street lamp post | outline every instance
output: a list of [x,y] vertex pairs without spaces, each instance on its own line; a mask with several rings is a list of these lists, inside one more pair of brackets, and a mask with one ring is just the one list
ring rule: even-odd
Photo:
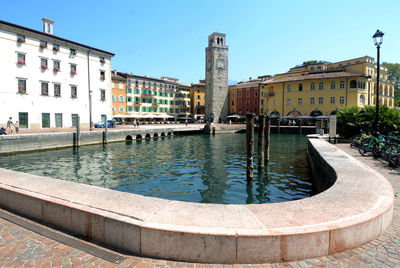
[[375,133],[378,133],[379,129],[379,89],[380,69],[380,47],[382,43],[384,33],[378,30],[377,30],[375,34],[373,35],[374,43],[377,48],[377,76],[376,103],[376,109],[375,128]]

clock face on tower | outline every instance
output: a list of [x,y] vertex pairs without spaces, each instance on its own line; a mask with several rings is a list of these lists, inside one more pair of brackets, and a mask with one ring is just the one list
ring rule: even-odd
[[225,61],[222,59],[218,59],[217,61],[216,68],[219,70],[223,70],[225,67]]

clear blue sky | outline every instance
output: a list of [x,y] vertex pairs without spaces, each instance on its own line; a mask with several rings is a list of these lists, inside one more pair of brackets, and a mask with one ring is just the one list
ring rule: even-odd
[[289,68],[308,60],[324,60],[332,62],[368,55],[376,58],[376,49],[373,43],[372,36],[378,28],[385,33],[381,53],[381,60],[394,63],[400,63],[400,1],[342,0],[329,1],[321,0],[283,1],[195,0],[97,1],[85,0],[75,1],[39,0],[0,0],[0,19],[34,29],[42,30],[42,17],[55,20],[54,29],[55,35],[112,52],[116,54],[112,61],[112,68],[120,71],[155,77],[167,76],[179,78],[182,83],[189,84],[205,77],[205,48],[207,44],[207,37],[219,27],[219,31],[227,34],[227,44],[229,48],[229,79],[239,81],[260,75],[287,72]]

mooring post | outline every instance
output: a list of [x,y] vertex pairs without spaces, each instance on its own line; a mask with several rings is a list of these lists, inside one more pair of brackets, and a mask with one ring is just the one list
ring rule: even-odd
[[76,147],[77,147],[81,146],[79,145],[80,141],[79,142],[80,138],[80,117],[78,114],[77,118],[76,135]]
[[302,119],[299,119],[298,123],[299,133],[300,134],[302,134]]
[[253,180],[253,168],[254,148],[254,115],[252,114],[246,114],[246,135],[247,155],[247,159],[246,178],[248,182],[249,182]]
[[108,129],[107,114],[105,117],[105,131],[103,133],[103,144],[107,144],[108,138]]
[[268,116],[266,116],[265,123],[265,160],[268,161],[269,161],[270,157],[269,152],[270,134],[270,117]]
[[280,133],[280,122],[281,118],[279,116],[277,119],[277,133]]
[[264,115],[260,115],[259,117],[259,121],[258,140],[258,170],[262,170],[264,166],[264,147],[263,145],[264,141],[265,123],[265,119]]

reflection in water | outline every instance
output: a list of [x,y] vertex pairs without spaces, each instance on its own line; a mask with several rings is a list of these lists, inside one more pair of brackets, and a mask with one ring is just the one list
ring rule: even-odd
[[246,178],[246,153],[245,134],[222,134],[220,135],[200,135],[180,136],[113,143],[106,145],[83,146],[78,149],[63,149],[3,156],[0,159],[0,167],[8,168],[19,171],[108,188],[145,195],[176,200],[210,203],[258,203],[279,202],[307,197],[313,194],[310,173],[308,169],[305,152],[306,142],[305,137],[300,135],[276,134],[271,135],[270,161],[261,172],[257,171],[257,161],[255,157],[254,181],[248,185]]

